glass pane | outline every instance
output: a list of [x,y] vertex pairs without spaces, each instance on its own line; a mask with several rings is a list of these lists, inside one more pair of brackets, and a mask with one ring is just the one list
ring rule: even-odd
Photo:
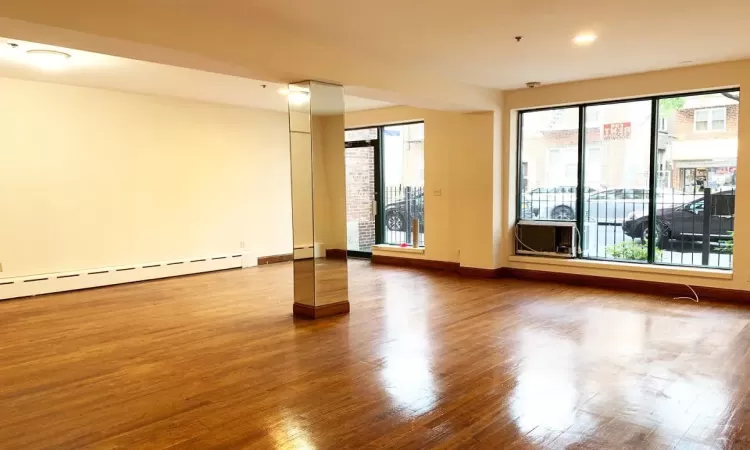
[[383,128],[382,156],[383,164],[382,170],[384,190],[381,196],[384,206],[383,228],[384,232],[384,243],[405,246],[413,246],[413,230],[417,230],[417,246],[424,247],[424,123],[388,126]]
[[589,107],[586,113],[586,121],[587,125],[596,125],[600,123],[600,107]]
[[709,110],[704,109],[702,110],[696,110],[695,113],[696,121],[708,121],[710,113]]
[[585,186],[598,187],[604,191],[584,197],[584,225],[581,231],[583,256],[590,258],[620,260],[635,262],[647,262],[647,247],[640,238],[631,236],[624,232],[623,224],[632,217],[645,215],[649,209],[649,201],[651,114],[651,100],[616,103],[598,106],[601,125],[597,127],[587,127],[585,138]]
[[578,108],[563,108],[548,110],[522,113],[521,148],[521,162],[527,169],[519,184],[519,192],[521,196],[521,209],[518,213],[519,219],[558,220],[572,221],[576,219],[578,150]]
[[347,250],[372,253],[372,247],[375,243],[375,227],[374,204],[375,182],[374,146],[345,148],[346,182],[347,245]]
[[363,141],[374,140],[378,138],[377,131],[377,127],[372,128],[351,130],[345,130],[345,142]]
[[[659,159],[669,173],[669,184],[658,189],[657,209],[656,262],[666,264],[731,269],[733,262],[733,239],[738,140],[739,92],[694,95],[660,101],[659,114],[675,124],[674,133],[659,142]],[[694,129],[691,125],[693,117],[703,117],[707,107],[711,108],[712,129],[719,133],[711,133],[710,138],[694,132],[707,129],[707,122],[697,122]],[[628,229],[635,230],[642,228],[645,218],[627,223]]]

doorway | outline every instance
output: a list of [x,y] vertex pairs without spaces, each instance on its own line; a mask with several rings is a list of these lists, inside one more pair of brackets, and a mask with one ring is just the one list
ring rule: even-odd
[[347,256],[370,258],[372,254],[372,248],[379,240],[380,231],[377,225],[378,211],[380,168],[380,142],[381,130],[377,127],[345,130],[346,200],[347,232]]
[[347,255],[355,257],[371,257],[373,245],[384,244],[406,247],[424,247],[424,121],[345,130],[346,198],[347,228]]

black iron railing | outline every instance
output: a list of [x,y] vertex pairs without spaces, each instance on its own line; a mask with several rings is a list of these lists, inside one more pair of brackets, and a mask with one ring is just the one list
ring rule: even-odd
[[383,227],[384,231],[384,244],[412,246],[413,218],[418,220],[418,246],[424,246],[424,188],[417,186],[398,186],[386,186],[383,193],[382,198],[384,205]]
[[[732,267],[735,202],[735,192],[732,187],[716,188],[690,187],[685,189],[659,188],[655,196],[654,238],[656,250],[653,262],[663,264],[712,267],[728,269]],[[636,262],[648,262],[648,243],[650,239],[650,191],[646,189],[607,189],[602,191],[584,194],[581,236],[581,250],[584,258],[622,260]],[[577,221],[575,190],[570,191],[567,187],[533,189],[523,195],[519,218],[529,220]]]

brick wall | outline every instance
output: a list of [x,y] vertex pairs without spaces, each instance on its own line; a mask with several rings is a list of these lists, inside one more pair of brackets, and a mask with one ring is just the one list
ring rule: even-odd
[[347,222],[358,221],[359,246],[361,251],[371,251],[371,247],[375,244],[375,224],[372,214],[372,201],[374,197],[375,184],[374,173],[374,149],[370,147],[346,148],[346,179]]
[[674,134],[678,139],[685,140],[707,140],[719,138],[737,138],[738,132],[739,104],[726,106],[726,117],[727,119],[726,130],[720,131],[694,131],[694,123],[695,111],[702,108],[684,109],[677,111],[677,117]]

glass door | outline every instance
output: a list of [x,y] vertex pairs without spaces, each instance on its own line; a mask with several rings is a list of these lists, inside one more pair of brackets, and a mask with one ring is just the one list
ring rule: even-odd
[[372,247],[377,241],[377,213],[379,161],[380,135],[378,127],[360,129],[345,130],[346,198],[347,232],[347,252],[349,256],[371,257]]

